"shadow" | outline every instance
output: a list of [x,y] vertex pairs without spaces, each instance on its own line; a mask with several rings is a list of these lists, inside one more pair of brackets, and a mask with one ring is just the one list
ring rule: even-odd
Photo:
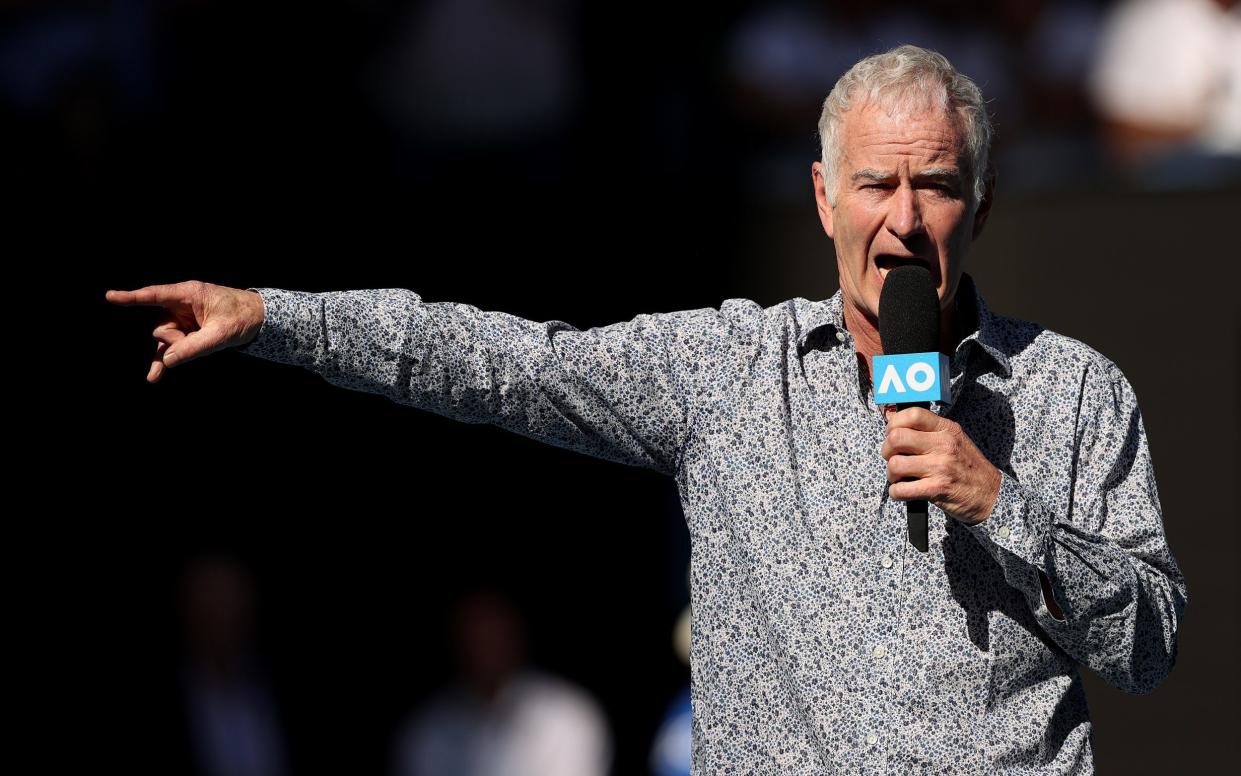
[[806,341],[798,347],[797,355],[801,359],[808,351],[825,351],[839,344],[835,338],[835,328],[829,325],[824,325],[811,331],[807,336]]
[[[972,643],[982,651],[990,651],[989,612],[998,611],[1020,625],[1057,653],[1062,651],[1036,622],[1023,593],[1009,585],[1000,566],[965,525],[945,515],[945,536],[941,543],[945,565],[945,573],[953,596],[966,614],[968,635]],[[1015,427],[1013,411],[1008,398],[979,383],[976,374],[968,374],[962,382],[958,399],[946,415],[960,424],[967,435],[994,466],[1015,477],[1011,464]],[[979,363],[986,369],[995,368],[989,359],[971,358],[970,371]],[[1031,337],[1019,345],[1021,350],[1032,341],[1038,329],[1031,327]]]
[[1139,453],[1141,440],[1140,413],[1135,411],[1130,415],[1125,434],[1123,445],[1115,463],[1109,473],[1103,486],[1103,490],[1111,490],[1126,479],[1135,463]]
[[1060,752],[1068,736],[1083,720],[1088,719],[1088,710],[1082,707],[1086,697],[1080,670],[1072,673],[1070,687],[1062,694],[1051,716],[1051,721],[1046,732],[1044,752]]
[[[1016,620],[1022,617],[1016,606],[1025,607],[1024,600],[1006,595],[995,601],[993,591],[1008,589],[1001,568],[963,524],[945,515],[945,536],[941,543],[945,562],[945,572],[953,595],[966,614],[968,635],[973,644],[982,651],[989,651],[990,637],[988,611],[999,608]],[[969,407],[962,417],[953,417],[994,466],[1009,473],[1015,427],[1012,409],[1006,397],[980,385],[972,375],[968,375],[960,394],[947,415],[952,416],[962,408]],[[975,356],[971,364],[986,360]]]

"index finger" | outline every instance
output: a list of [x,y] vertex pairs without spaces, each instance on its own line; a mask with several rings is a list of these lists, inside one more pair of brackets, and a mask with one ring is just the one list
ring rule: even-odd
[[927,409],[919,407],[908,407],[898,411],[887,413],[888,429],[905,428],[929,432],[938,430],[941,418]]
[[124,290],[107,290],[105,297],[108,302],[120,305],[150,305],[161,306],[169,302],[178,302],[186,300],[185,283],[176,284],[154,285],[130,291]]

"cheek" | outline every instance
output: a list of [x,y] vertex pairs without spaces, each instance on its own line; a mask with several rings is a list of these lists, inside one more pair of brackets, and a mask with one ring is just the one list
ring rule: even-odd
[[968,211],[958,207],[954,207],[937,214],[933,222],[935,226],[934,231],[935,236],[942,247],[957,249],[969,244],[972,230]]
[[854,259],[867,257],[869,244],[875,232],[871,227],[875,220],[873,213],[858,208],[846,213],[837,214],[837,228],[838,238],[842,245],[848,246],[849,251],[848,255]]

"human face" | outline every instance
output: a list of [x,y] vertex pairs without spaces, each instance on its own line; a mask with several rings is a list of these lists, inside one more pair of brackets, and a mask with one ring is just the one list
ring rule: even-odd
[[[870,324],[877,327],[879,299],[886,273],[898,265],[919,264],[930,270],[943,309],[949,309],[956,293],[968,249],[984,225],[991,201],[990,179],[982,202],[973,203],[972,184],[961,128],[948,115],[934,110],[906,117],[893,118],[878,106],[863,102],[843,114],[840,127],[841,155],[836,181],[824,181],[822,164],[815,162],[812,167],[819,212],[824,230],[834,242],[843,297]],[[836,205],[829,203],[826,186],[836,186]]]

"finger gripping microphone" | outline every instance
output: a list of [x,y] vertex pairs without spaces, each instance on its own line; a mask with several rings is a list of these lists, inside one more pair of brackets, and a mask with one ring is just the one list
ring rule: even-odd
[[[945,398],[938,393],[944,383],[946,360],[939,353],[940,309],[934,282],[929,271],[921,266],[907,265],[893,268],[884,279],[879,304],[879,332],[884,355],[875,357],[873,367],[876,404],[896,404],[899,408],[916,407],[929,408],[929,401]],[[907,501],[907,523],[910,542],[921,552],[928,552],[928,505],[926,500]]]

